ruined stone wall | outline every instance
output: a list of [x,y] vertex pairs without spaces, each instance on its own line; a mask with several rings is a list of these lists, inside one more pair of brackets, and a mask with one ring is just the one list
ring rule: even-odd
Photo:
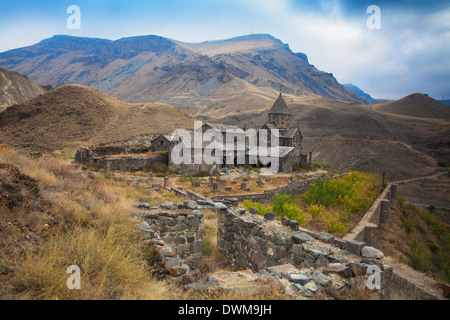
[[173,248],[177,255],[182,259],[192,268],[196,268],[202,265],[202,221],[203,215],[200,211],[184,209],[180,208],[176,210],[171,210],[163,205],[163,208],[159,208],[150,210],[142,217],[147,222],[151,229],[158,233],[165,246]]
[[126,156],[118,158],[98,157],[93,157],[93,163],[101,168],[114,170],[125,171],[137,171],[151,168],[151,166],[161,163],[163,164],[167,164],[168,157],[166,153],[158,153],[157,155],[150,157],[128,157]]
[[132,146],[134,147],[116,146],[101,146],[93,148],[82,147],[76,151],[75,162],[90,165],[94,165],[100,168],[123,171],[137,171],[147,169],[158,163],[168,164],[168,153],[159,153],[155,155],[143,156],[132,156],[135,154],[147,153],[150,149],[146,146],[140,147]]
[[[278,221],[272,221],[258,215],[249,213],[239,214],[229,210],[220,210],[218,216],[218,230],[217,249],[228,258],[237,268],[250,269],[256,272],[265,268],[287,263],[291,263],[298,266],[305,264],[312,266],[319,266],[324,267],[331,263],[338,263],[342,257],[341,249],[345,249],[348,253],[343,260],[347,261],[360,259],[365,243],[352,240],[345,241],[334,237],[326,233],[309,232],[300,228],[292,221],[285,221],[284,225]],[[320,244],[308,247],[305,242],[319,240]]]
[[372,205],[361,220],[351,232],[344,237],[345,240],[353,240],[362,241],[373,247],[378,247],[378,229],[379,225],[388,223],[390,218],[390,206],[391,200],[396,198],[396,194],[397,186],[393,185],[388,185],[373,203]]

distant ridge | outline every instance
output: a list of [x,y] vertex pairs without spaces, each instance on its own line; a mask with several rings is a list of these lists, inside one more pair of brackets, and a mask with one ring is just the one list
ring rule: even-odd
[[37,44],[0,53],[0,66],[19,72],[40,83],[48,83],[56,87],[71,84],[78,84],[96,88],[112,96],[128,102],[162,102],[180,107],[193,115],[206,114],[223,115],[233,113],[252,112],[263,107],[281,88],[284,93],[297,96],[321,96],[354,103],[364,103],[363,99],[340,84],[330,73],[319,70],[309,63],[306,54],[292,52],[288,45],[268,34],[253,34],[223,40],[207,41],[200,43],[186,43],[158,36],[151,35],[123,38],[115,41],[95,38],[87,38],[59,35],[43,40]]
[[352,84],[348,83],[350,84],[343,84],[343,86],[355,93],[365,101],[365,103],[369,104],[374,102],[381,101],[373,98],[367,93],[362,90],[356,86]]

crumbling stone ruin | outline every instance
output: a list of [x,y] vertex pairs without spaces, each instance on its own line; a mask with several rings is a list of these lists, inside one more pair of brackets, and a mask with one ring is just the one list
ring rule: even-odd
[[77,151],[75,157],[75,162],[87,165],[95,166],[99,168],[123,171],[135,171],[144,170],[152,167],[152,165],[159,164],[168,165],[168,154],[165,152],[152,152],[151,147],[145,146],[135,146],[131,147],[125,146],[100,146],[98,147],[80,147]]
[[[197,200],[187,200],[180,204],[164,204],[160,207],[150,208],[146,203],[137,206],[144,209],[140,216],[143,221],[139,226],[142,238],[150,245],[155,246],[162,271],[186,288],[202,292],[210,290],[234,291],[242,293],[255,294],[267,287],[275,287],[284,294],[294,299],[319,299],[341,297],[347,290],[368,288],[375,291],[383,298],[389,298],[391,293],[396,290],[407,290],[421,299],[433,299],[440,298],[417,286],[384,262],[384,254],[376,248],[356,239],[341,239],[324,232],[317,232],[300,228],[296,222],[285,218],[281,221],[276,221],[274,213],[268,213],[263,217],[256,214],[256,210],[247,211],[237,207],[238,202],[226,199],[216,202],[189,191],[183,194],[194,198],[198,196]],[[239,272],[221,272],[205,277],[197,269],[201,260],[202,222],[203,215],[200,210],[214,210],[218,216],[218,230],[217,249]],[[368,217],[381,216],[384,222],[389,220],[385,205],[388,195],[396,194],[389,185],[368,211]],[[362,220],[362,227],[358,230],[364,230],[368,223]]]

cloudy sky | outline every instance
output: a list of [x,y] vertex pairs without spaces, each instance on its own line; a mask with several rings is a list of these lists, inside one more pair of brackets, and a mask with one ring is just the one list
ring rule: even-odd
[[[56,34],[105,38],[113,40],[129,36],[153,34],[188,42],[197,42],[222,39],[254,33],[268,33],[288,44],[293,51],[307,53],[310,63],[321,70],[333,73],[340,83],[353,83],[376,98],[397,99],[415,92],[427,93],[437,99],[450,99],[450,0],[432,0],[265,0],[33,0],[0,0],[0,52],[33,44]],[[67,9],[72,4],[81,8],[81,30],[69,30],[65,24],[68,18]],[[380,7],[380,19],[381,29],[368,29],[367,20],[373,15],[366,11],[371,4]]]

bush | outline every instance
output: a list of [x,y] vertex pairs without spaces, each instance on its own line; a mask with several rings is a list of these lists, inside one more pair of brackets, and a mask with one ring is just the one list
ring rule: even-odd
[[420,271],[424,271],[427,267],[427,263],[425,258],[417,251],[413,251],[408,254],[408,262],[411,267],[416,270]]
[[290,203],[285,203],[283,206],[283,216],[288,218],[290,220],[294,220],[298,221],[301,226],[305,221],[306,213],[295,205],[296,204]]
[[404,226],[405,226],[408,233],[411,232],[412,228],[412,222],[405,217],[400,217],[400,219]]
[[443,167],[448,167],[449,165],[448,161],[446,160],[438,160],[437,162],[438,166]]
[[337,207],[342,210],[356,213],[367,210],[382,188],[382,178],[377,175],[370,174],[353,171],[350,171],[348,175],[341,178],[324,181],[319,181],[311,185],[310,188],[301,198],[305,203],[312,204],[320,204],[326,207]]
[[272,211],[272,206],[265,206],[262,204],[257,202],[253,202],[250,200],[244,200],[244,206],[248,212],[252,207],[257,209],[257,214],[263,216],[267,213]]
[[284,207],[286,204],[295,205],[293,198],[291,196],[284,194],[280,194],[276,193],[275,195],[275,199],[272,204],[273,210],[279,217],[284,216]]

